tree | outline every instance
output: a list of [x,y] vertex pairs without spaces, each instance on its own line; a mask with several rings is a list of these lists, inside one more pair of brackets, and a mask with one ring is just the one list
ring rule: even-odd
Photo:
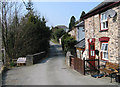
[[[19,17],[18,19],[18,14],[20,14],[22,7],[21,9],[22,5],[20,2],[19,4],[16,2],[8,2],[4,1],[6,2],[0,2],[1,6],[1,10],[0,8],[1,11],[0,13],[2,16],[1,20],[2,19],[1,23],[2,27],[2,48],[5,49],[5,54],[3,60],[4,62],[2,63],[6,65],[6,61],[7,62],[12,60],[11,51],[11,49],[9,49],[9,46],[13,45],[14,43],[10,45],[9,42],[14,40],[14,38],[12,38],[13,36],[14,37],[13,31],[14,33],[16,29],[17,30],[18,23]],[[13,29],[11,26],[11,24],[14,24],[15,25]],[[11,40],[8,39],[11,37],[11,39]],[[14,23],[13,21],[14,19]]]
[[[11,17],[7,15],[9,14],[7,13],[11,13],[11,11],[12,7],[16,4],[14,3],[10,2],[12,3],[5,2],[1,2],[2,7],[1,11],[2,17],[2,48],[5,48],[6,55],[5,55],[3,64],[7,65],[6,64],[7,55],[8,57],[10,58],[11,58],[11,57],[8,45],[8,34],[9,26],[10,22],[9,24],[8,19]],[[6,57],[6,58],[5,59],[5,57]],[[10,59],[10,60],[11,60],[12,59]]]
[[75,24],[75,22],[76,20],[74,16],[72,16],[70,20],[69,27],[70,31]]
[[58,42],[59,42],[59,38],[66,33],[64,30],[65,29],[54,29],[54,31],[52,33],[53,39],[54,39]]
[[[29,54],[33,54],[39,52],[48,50],[49,46],[50,34],[51,36],[50,32],[49,27],[46,26],[46,21],[44,17],[41,18],[39,15],[35,15],[35,12],[33,10],[27,11],[29,12],[20,19],[18,15],[18,11],[19,12],[17,5],[16,7],[16,3],[2,2],[2,12],[1,10],[2,16],[2,34],[3,46],[5,49],[6,54],[7,62],[12,62],[12,59],[15,59],[19,57],[28,55]],[[8,15],[12,13],[11,11],[13,11],[14,15],[13,13],[13,17],[12,17]],[[11,21],[7,19],[11,18]],[[15,10],[15,13],[14,10],[12,9],[16,9]]]
[[33,10],[33,2],[32,4],[31,0],[29,0],[27,4],[27,5],[26,9],[29,10]]
[[85,12],[83,10],[80,17],[80,22],[83,21],[82,15],[83,17],[85,14]]
[[21,56],[25,56],[29,54],[33,54],[43,51],[47,51],[49,47],[50,33],[49,27],[46,26],[45,18],[40,18],[39,16],[35,15],[35,13],[31,11],[31,13],[27,12],[29,13],[23,17],[20,23],[20,26],[16,34],[17,34],[17,36],[14,47],[16,49],[16,53],[15,58],[17,58]]
[[62,47],[66,55],[67,51],[68,51],[72,52],[70,53],[74,55],[75,53],[75,49],[74,45],[78,42],[76,40],[67,33],[62,37]]

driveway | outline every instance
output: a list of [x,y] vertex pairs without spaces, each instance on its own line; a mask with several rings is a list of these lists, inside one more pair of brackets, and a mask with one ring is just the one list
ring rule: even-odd
[[57,45],[51,42],[50,53],[48,57],[40,63],[30,66],[17,67],[12,69],[7,72],[5,77],[4,78],[3,84],[6,85],[112,85],[117,84],[116,82],[110,83],[110,78],[99,78],[99,79],[91,77],[90,75],[85,75],[87,76],[82,75],[79,73],[73,70],[65,65],[65,57],[62,52],[62,49],[60,45]]

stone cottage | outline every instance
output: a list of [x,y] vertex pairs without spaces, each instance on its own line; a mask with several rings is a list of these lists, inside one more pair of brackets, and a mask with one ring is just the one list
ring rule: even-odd
[[76,35],[75,33],[76,37],[75,35],[76,38],[75,39],[79,42],[75,45],[77,56],[76,54],[77,58],[81,58],[83,53],[85,49],[85,38],[84,25],[84,21],[82,21],[80,22],[74,26],[75,31],[76,29]]
[[75,31],[76,29],[76,35],[75,33],[76,37],[75,35],[77,41],[80,41],[85,38],[84,25],[84,21],[82,21],[80,22],[74,26]]
[[[85,24],[85,49],[86,49],[88,53],[87,58],[90,59],[94,59],[99,58],[101,62],[99,63],[103,63],[107,61],[110,62],[115,63],[119,63],[120,61],[120,0],[114,0],[117,2],[105,2],[106,0],[105,1],[101,3],[90,11],[85,15],[83,16]],[[99,55],[96,55],[97,54]]]
[[73,27],[72,30],[71,30],[67,33],[70,34],[75,40],[76,38],[76,28]]

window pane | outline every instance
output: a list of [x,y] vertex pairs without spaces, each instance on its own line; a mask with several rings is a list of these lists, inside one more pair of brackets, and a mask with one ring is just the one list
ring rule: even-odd
[[107,20],[107,16],[105,12],[105,20]]
[[105,44],[105,49],[103,50],[107,51],[108,49],[108,44]]
[[93,52],[93,57],[94,55],[94,50]]
[[105,52],[103,52],[103,58],[105,58]]
[[90,45],[90,49],[93,50],[94,50],[94,45]]
[[108,59],[108,52],[103,52],[104,54],[104,58]]
[[105,44],[102,43],[102,44],[101,50],[105,50],[104,49]]
[[103,18],[101,18],[103,21],[104,16],[103,13],[101,17]]
[[108,52],[103,52],[103,57],[101,58],[108,59]]
[[104,13],[103,15],[103,21],[105,18]]
[[108,21],[106,21],[106,28],[108,28]]
[[80,53],[78,49],[77,52],[77,57],[80,58]]
[[108,60],[108,53],[107,51],[106,57]]
[[91,52],[91,57],[92,55],[92,50]]
[[108,43],[102,43],[101,49],[102,51],[102,58],[104,59],[108,59]]
[[105,12],[101,14],[101,29],[105,29],[109,27],[108,26],[107,16],[106,12]]
[[103,22],[103,28],[105,28],[105,22]]

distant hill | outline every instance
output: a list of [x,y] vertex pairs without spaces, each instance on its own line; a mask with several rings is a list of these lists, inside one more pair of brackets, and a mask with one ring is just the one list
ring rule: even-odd
[[69,28],[67,26],[63,25],[58,25],[53,28],[58,29],[64,29],[67,33],[69,30]]

